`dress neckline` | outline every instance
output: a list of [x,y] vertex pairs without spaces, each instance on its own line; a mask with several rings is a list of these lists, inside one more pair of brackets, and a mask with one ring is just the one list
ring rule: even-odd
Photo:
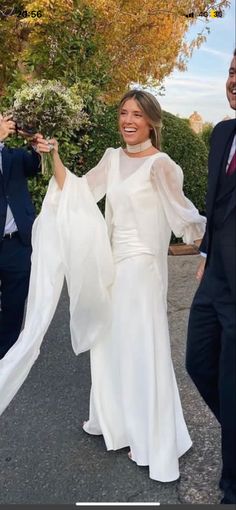
[[121,153],[125,155],[127,158],[131,160],[131,159],[136,160],[140,160],[148,158],[155,156],[156,156],[156,155],[161,153],[161,151],[159,151],[151,155],[149,155],[138,157],[130,156],[126,153],[122,147],[120,147],[120,149]]
[[136,170],[131,173],[126,177],[122,179],[121,177],[120,164],[118,169],[119,177],[122,183],[123,182],[127,181],[130,179],[131,179],[142,171],[143,171],[143,167],[145,166],[146,162],[149,158],[153,158],[164,153],[160,151],[152,155],[145,156],[138,158],[133,158],[127,155],[124,151],[122,147],[120,147],[119,150],[119,160],[123,153],[129,160],[141,161],[140,162],[141,164],[140,165]]

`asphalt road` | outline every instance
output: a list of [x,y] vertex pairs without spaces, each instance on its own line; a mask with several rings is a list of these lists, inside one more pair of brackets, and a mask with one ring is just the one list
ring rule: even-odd
[[78,502],[158,502],[162,504],[199,503],[218,503],[220,499],[218,487],[218,479],[220,475],[220,432],[216,421],[201,399],[185,371],[184,363],[187,322],[191,301],[197,285],[194,279],[194,273],[200,257],[195,256],[169,256],[169,286],[168,305],[173,359],[186,421],[193,441],[193,447],[180,460],[180,480],[169,483],[160,483],[149,479],[147,468],[137,466],[127,458],[127,448],[116,452],[107,452],[102,437],[92,437],[83,432],[81,425],[88,415],[89,392],[90,386],[89,353],[84,353],[76,358],[71,347],[68,323],[68,301],[66,289],[64,289],[54,318],[43,343],[40,355],[23,386],[0,419],[0,504],[71,504]]

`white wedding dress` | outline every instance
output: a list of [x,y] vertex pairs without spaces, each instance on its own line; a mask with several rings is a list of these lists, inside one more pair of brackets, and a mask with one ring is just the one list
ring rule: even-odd
[[[109,167],[109,151],[99,167],[93,170],[86,176],[93,190],[93,180],[99,172],[106,176],[106,218],[109,229],[113,256],[115,264],[115,276],[112,288],[112,333],[91,348],[91,370],[92,382],[89,419],[84,426],[84,430],[91,434],[103,434],[107,449],[114,450],[127,446],[131,448],[132,460],[141,466],[148,465],[151,478],[164,482],[175,480],[179,477],[178,458],[190,448],[191,442],[184,419],[171,358],[167,316],[167,258],[171,229],[179,236],[183,236],[187,243],[202,237],[205,227],[205,218],[201,217],[195,207],[182,193],[183,175],[181,169],[164,153],[144,158],[134,158],[127,156],[121,148],[110,155],[114,159],[108,174],[104,169]],[[100,183],[100,193],[96,198],[101,198],[104,192]]]
[[[17,341],[0,362],[0,414],[4,410],[16,393],[27,376],[40,351],[40,345],[54,313],[65,276],[67,281],[70,303],[70,324],[73,348],[76,354],[91,348],[91,370],[92,382],[89,419],[83,427],[89,434],[103,434],[107,449],[114,449],[130,446],[133,460],[139,465],[148,465],[151,478],[162,482],[176,480],[179,476],[178,458],[191,447],[191,441],[184,420],[171,358],[167,316],[167,257],[171,230],[188,244],[203,236],[206,221],[183,193],[183,171],[164,152],[143,158],[128,157],[121,148],[107,150],[99,164],[82,178],[78,178],[68,171],[63,189],[59,190],[54,178],[52,178],[41,212],[34,225],[32,267],[25,327]],[[105,222],[96,204],[106,194]]]

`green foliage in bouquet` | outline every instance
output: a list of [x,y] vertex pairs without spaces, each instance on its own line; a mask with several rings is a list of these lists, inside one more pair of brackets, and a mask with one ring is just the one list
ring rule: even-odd
[[[45,138],[49,139],[54,137],[58,139],[64,138],[64,143],[68,142],[73,133],[77,130],[83,128],[89,124],[88,116],[84,110],[84,103],[75,86],[67,88],[58,81],[52,81],[43,80],[23,85],[19,90],[15,92],[12,111],[13,117],[17,124],[18,128],[32,134],[38,132],[42,133]],[[48,175],[52,175],[52,157],[50,153],[43,155],[42,161],[44,170]]]
[[45,136],[50,137],[58,136],[62,129],[72,132],[78,125],[84,124],[87,118],[83,110],[83,99],[77,95],[73,87],[67,88],[57,81],[49,81],[43,80],[37,81],[32,84],[27,84],[22,87],[15,93],[14,98],[13,111],[15,119],[20,127],[40,132]]

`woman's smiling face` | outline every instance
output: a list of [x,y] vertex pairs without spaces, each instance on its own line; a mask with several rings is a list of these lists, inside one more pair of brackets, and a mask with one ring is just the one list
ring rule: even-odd
[[151,126],[148,119],[145,115],[136,101],[136,100],[131,98],[126,101],[121,108],[119,115],[119,129],[122,136],[125,142],[130,145],[135,145],[143,142],[150,138],[150,132]]

